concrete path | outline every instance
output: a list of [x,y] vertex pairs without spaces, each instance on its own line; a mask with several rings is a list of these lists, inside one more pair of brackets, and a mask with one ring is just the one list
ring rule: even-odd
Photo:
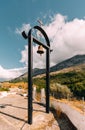
[[45,107],[41,105],[38,103],[34,102],[33,105],[33,124],[31,125],[30,126],[27,122],[28,118],[27,113],[27,98],[16,94],[10,94],[2,98],[1,96],[0,101],[0,130],[60,130],[57,122],[54,118],[53,114],[50,112],[48,115],[45,111]]

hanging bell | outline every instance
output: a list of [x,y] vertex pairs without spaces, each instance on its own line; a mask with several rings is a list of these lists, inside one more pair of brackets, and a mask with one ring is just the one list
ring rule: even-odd
[[44,53],[42,45],[40,45],[39,44],[37,53],[41,54],[40,55]]

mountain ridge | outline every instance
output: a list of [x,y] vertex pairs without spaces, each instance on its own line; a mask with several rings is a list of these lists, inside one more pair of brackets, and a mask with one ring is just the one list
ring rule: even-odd
[[85,63],[85,54],[83,55],[76,55],[61,62],[57,64],[50,68],[52,69],[50,70],[51,72],[56,70],[60,70],[66,68],[74,66]]
[[[67,68],[80,65],[81,64],[85,64],[85,54],[81,55],[76,55],[61,62],[51,67],[50,68],[50,72],[53,72],[61,70]],[[46,69],[42,69],[37,68],[33,69],[33,76],[35,76],[43,74],[46,72]],[[19,78],[21,80],[28,77],[26,76],[28,75],[27,72],[26,73],[22,75],[17,78],[14,78],[17,79]],[[13,79],[13,80],[14,80],[14,79]]]
[[[85,63],[85,54],[83,55],[76,55],[61,62],[51,67],[50,68],[50,72],[58,71],[63,69],[66,68],[67,68],[78,65],[83,64]],[[44,74],[46,70],[44,69],[36,69],[38,70],[34,69],[33,72],[34,73],[33,76],[39,75],[40,74]]]

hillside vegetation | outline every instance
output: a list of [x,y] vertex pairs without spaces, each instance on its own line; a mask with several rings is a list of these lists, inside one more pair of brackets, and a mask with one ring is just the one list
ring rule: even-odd
[[[72,92],[74,96],[79,97],[85,97],[85,64],[81,64],[83,65],[80,65],[72,67],[66,68],[62,70],[54,72],[51,72],[50,75],[50,84],[51,92],[53,93],[54,90],[52,89],[54,85],[55,84],[57,83],[65,87],[66,86],[69,90],[70,88],[71,93],[69,94],[71,95]],[[37,91],[40,92],[41,88],[45,88],[46,86],[46,78],[45,74],[43,75],[39,75],[33,78],[33,85],[36,86],[37,86]],[[23,78],[16,79],[10,82],[10,83],[14,83],[16,87],[17,82],[19,86],[20,86],[24,86],[23,84],[21,85],[20,84],[19,82],[27,83],[28,80],[26,79],[28,79],[27,76]],[[57,90],[57,86],[56,84],[56,88]],[[56,93],[59,92],[58,90]],[[63,91],[62,89],[61,91]],[[67,91],[69,91],[68,89]]]
[[[84,97],[85,95],[85,64],[83,64],[78,66],[67,68],[69,69],[64,69],[60,71],[54,72],[56,73],[51,73],[50,76],[50,83],[51,85],[55,83],[58,83],[62,85],[66,86],[70,89],[74,96],[79,97]],[[36,78],[34,78],[34,83],[37,87],[38,85],[38,90],[43,87],[45,87],[45,76],[41,76],[40,78],[39,76]]]
[[[74,96],[79,97],[85,97],[85,55],[77,55],[64,61],[50,68],[50,86],[51,90],[53,87],[51,86],[56,86],[57,89],[57,87],[56,83],[61,85],[62,87],[62,88],[66,86],[69,90],[70,88],[71,94],[72,92]],[[45,69],[39,69],[37,68],[33,70],[33,73],[35,77],[33,79],[33,85],[36,85],[37,87],[37,91],[39,92],[41,88],[45,88],[46,86],[46,80],[45,73]],[[18,78],[11,80],[10,83],[15,83],[23,81],[25,84],[25,82],[27,83],[28,82],[27,73],[25,73],[25,74],[21,76]],[[61,91],[63,91],[62,89]]]

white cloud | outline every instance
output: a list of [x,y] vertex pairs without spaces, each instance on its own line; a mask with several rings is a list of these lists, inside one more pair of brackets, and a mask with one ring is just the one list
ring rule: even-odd
[[21,28],[16,28],[15,33],[20,34],[25,30],[25,31],[27,34],[30,28],[31,28],[30,24],[23,24]]
[[51,40],[51,45],[53,49],[53,53],[51,55],[51,65],[55,65],[57,63],[61,62],[61,61],[78,54],[84,54],[85,52],[85,21],[84,19],[80,19],[76,18],[71,21],[67,21],[67,17],[65,16],[60,15],[62,14],[59,14],[55,15],[51,22],[50,24],[49,22],[49,24],[45,26],[45,29],[48,35]]
[[13,79],[21,75],[26,72],[27,72],[27,67],[22,68],[8,69],[3,68],[0,64],[0,80],[6,80]]
[[[84,19],[80,19],[76,18],[71,21],[67,21],[67,17],[60,14],[56,14],[53,18],[51,17],[50,16],[51,20],[51,22],[50,23],[45,25],[44,23],[44,27],[43,27],[47,34],[51,42],[50,45],[51,43],[51,49],[52,47],[53,51],[50,56],[51,57],[50,64],[51,62],[51,66],[56,64],[68,58],[78,54],[85,54],[85,21]],[[34,68],[37,67],[41,67],[39,68],[45,67],[45,54],[41,56],[40,56],[36,53],[37,51],[38,46],[37,48],[37,46],[33,46],[33,64]],[[27,58],[28,60],[27,55],[27,46],[25,46],[25,48],[21,53],[22,55],[21,62],[25,63],[27,66]]]
[[28,47],[29,46],[25,45],[25,49],[21,51],[21,57],[22,55],[20,62],[25,63],[26,67],[28,64]]

